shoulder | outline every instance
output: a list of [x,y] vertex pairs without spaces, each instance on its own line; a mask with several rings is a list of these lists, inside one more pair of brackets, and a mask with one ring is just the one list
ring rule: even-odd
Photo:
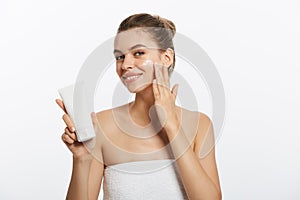
[[213,127],[213,123],[211,119],[207,114],[199,112],[199,117],[197,133],[195,139],[195,145],[194,152],[201,158],[203,158],[212,151],[215,145],[214,131]]
[[[192,119],[197,120],[198,127],[198,131],[201,130],[205,129],[213,124],[209,116],[206,114],[202,112],[197,111],[193,111],[183,108],[179,107],[176,109],[181,110],[182,114],[182,116],[186,118],[187,119]],[[179,112],[180,114],[180,111]]]
[[187,120],[193,120],[193,123],[197,123],[198,127],[198,132],[200,127],[201,130],[204,129],[212,124],[210,117],[206,114],[202,112],[197,111],[193,111],[180,107],[176,107],[177,113],[183,117]]
[[112,109],[106,109],[108,110],[103,110],[99,112],[96,113],[97,119],[100,121],[104,121],[110,118],[112,114]]
[[128,106],[128,104],[125,104],[114,108],[108,109],[103,110],[96,113],[98,120],[104,121],[111,120],[113,118],[113,114],[116,112],[120,113],[121,112],[123,111],[126,106]]
[[212,127],[212,122],[210,118],[207,114],[200,112],[198,112],[199,118],[199,128],[202,129],[206,129],[210,127],[211,125]]
[[118,123],[117,123],[123,116],[125,112],[126,108],[127,105],[128,107],[128,104],[125,104],[123,105],[109,109],[103,110],[96,113],[97,118],[100,125],[102,129],[105,129],[106,131],[111,130],[116,130],[113,128],[116,128]]
[[[193,137],[192,142],[193,151],[202,157],[206,155],[214,146],[214,139],[213,124],[211,119],[207,114],[203,112],[193,111],[186,109],[178,107],[178,109],[182,111],[182,115],[184,119],[185,122],[186,120],[187,127],[185,127],[185,130],[188,130],[193,134],[189,137]],[[191,126],[192,128],[194,130],[191,130]]]

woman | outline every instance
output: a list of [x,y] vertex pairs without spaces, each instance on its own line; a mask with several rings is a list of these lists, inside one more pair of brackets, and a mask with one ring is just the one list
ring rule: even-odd
[[[212,122],[205,114],[187,110],[175,105],[175,101],[178,88],[177,84],[170,89],[169,77],[173,70],[175,63],[175,56],[173,42],[175,31],[175,25],[170,21],[160,17],[142,13],[129,16],[120,24],[114,45],[114,53],[116,60],[116,72],[129,91],[136,94],[134,101],[122,106],[92,114],[92,118],[97,136],[95,148],[88,151],[84,145],[77,141],[74,126],[68,114],[63,114],[63,119],[67,126],[62,136],[63,141],[73,154],[73,171],[66,199],[97,199],[100,191],[102,178],[104,177],[104,199],[206,199],[221,199],[221,192],[215,157],[214,147],[205,156],[201,157],[201,151],[207,146],[213,147],[214,143]],[[174,162],[171,166],[155,172],[145,173],[139,175],[114,171],[112,167],[127,167],[132,164],[139,169],[150,164],[164,163],[169,160]],[[65,111],[63,102],[57,98],[56,103]]]

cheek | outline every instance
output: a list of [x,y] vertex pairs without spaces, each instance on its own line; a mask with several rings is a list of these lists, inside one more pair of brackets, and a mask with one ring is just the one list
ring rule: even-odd
[[117,64],[116,64],[116,73],[117,73],[120,78],[122,74],[121,65]]
[[146,74],[147,79],[153,79],[154,70],[153,67],[153,62],[152,62],[150,63],[149,63],[143,66],[143,70],[147,73]]

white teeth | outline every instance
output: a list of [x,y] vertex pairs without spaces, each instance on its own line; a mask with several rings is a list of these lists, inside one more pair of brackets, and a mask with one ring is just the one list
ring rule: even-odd
[[136,78],[140,75],[135,75],[133,76],[125,77],[126,80],[131,80]]

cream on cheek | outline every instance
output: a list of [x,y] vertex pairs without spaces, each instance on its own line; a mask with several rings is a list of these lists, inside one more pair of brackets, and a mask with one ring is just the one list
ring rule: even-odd
[[153,78],[153,74],[154,70],[153,71],[154,62],[150,59],[148,59],[144,61],[141,66],[141,70],[145,71],[144,72],[144,79],[148,81],[150,83],[152,83]]
[[124,77],[122,80],[126,87],[132,92],[138,92],[149,86],[151,83],[152,85],[153,77],[153,61],[149,59],[148,59],[146,60],[145,60],[138,66],[134,69],[132,69],[132,73],[141,74],[139,75],[133,75],[124,79]]
[[[154,71],[153,66],[154,68],[154,63],[161,63],[161,60],[159,52],[152,50],[145,50],[141,49],[140,51],[145,53],[143,54],[134,56],[135,52],[140,50],[134,50],[133,53],[128,52],[125,59],[116,62],[116,71],[119,77],[122,79],[122,75],[128,71],[130,71],[134,73],[140,73],[143,75],[138,79],[137,83],[142,81],[145,85],[146,84],[152,83],[154,75]],[[135,77],[131,77],[132,80]],[[136,81],[132,81],[132,83],[134,82]],[[130,65],[130,68],[126,68],[129,67]],[[124,66],[126,65],[127,67]]]

